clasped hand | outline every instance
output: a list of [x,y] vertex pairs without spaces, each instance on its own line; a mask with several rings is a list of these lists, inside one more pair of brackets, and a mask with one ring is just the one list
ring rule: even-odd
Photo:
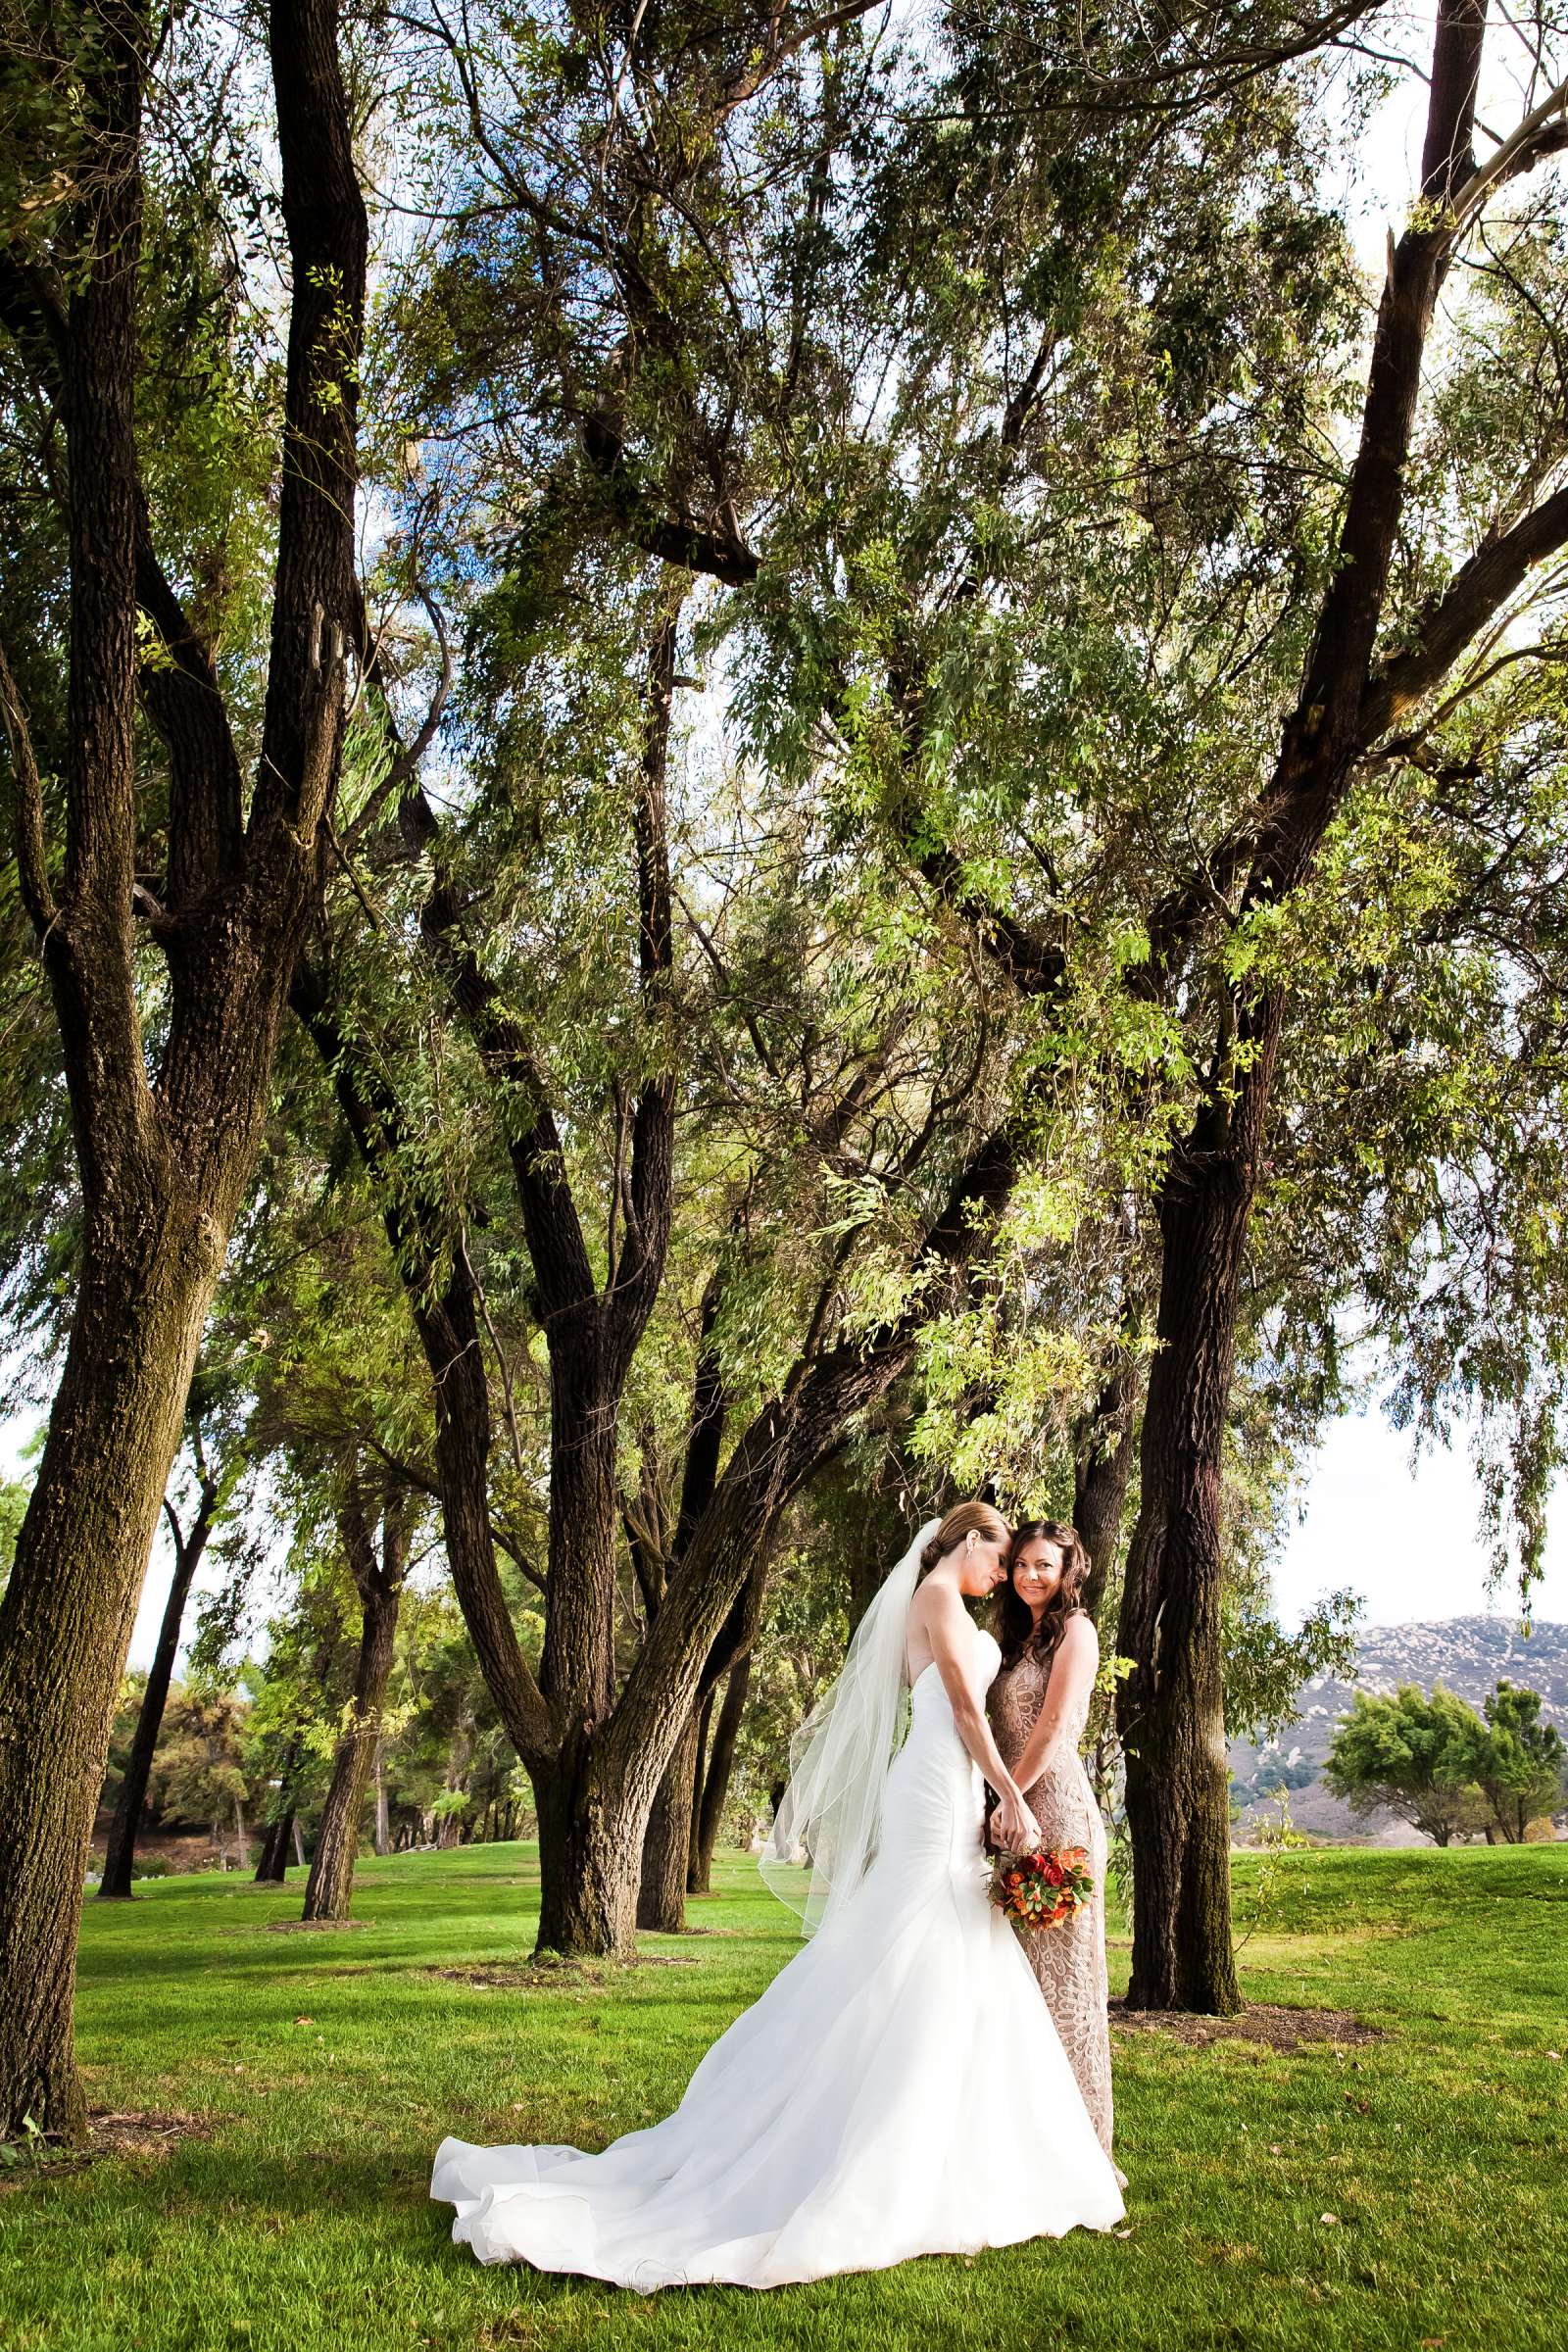
[[1011,1852],[1026,1852],[1035,1849],[1041,1841],[1041,1827],[1029,1807],[1020,1799],[1004,1793],[999,1798],[995,1811],[988,1817],[988,1835],[992,1843]]

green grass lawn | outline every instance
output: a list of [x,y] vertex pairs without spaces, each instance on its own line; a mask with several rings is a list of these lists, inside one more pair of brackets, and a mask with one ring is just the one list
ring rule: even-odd
[[[134,1906],[86,1906],[78,2044],[97,2109],[172,2111],[206,2120],[211,2135],[69,2171],[46,2167],[0,2193],[0,2343],[9,2352],[383,2351],[386,2347],[829,2346],[1187,2348],[1476,2347],[1517,2352],[1568,2342],[1568,1848],[1292,1853],[1243,1953],[1245,1988],[1254,2001],[1346,2009],[1382,2031],[1369,2042],[1277,2050],[1242,2038],[1195,2048],[1153,2032],[1117,2035],[1118,2154],[1131,2179],[1126,2238],[1087,2236],[766,2293],[700,2287],[648,2298],[474,2264],[425,2194],[430,2153],[446,2130],[472,2139],[569,2140],[590,2147],[668,2110],[705,2046],[794,1949],[787,1917],[735,1857],[686,1938],[646,1938],[644,1965],[606,1977],[555,1971],[490,1986],[441,1977],[441,1968],[525,1969],[536,1898],[531,1850],[515,1844],[363,1865],[354,1932],[278,1934],[301,1900],[219,1876],[148,1884]],[[1258,1865],[1238,1861],[1238,1911],[1247,1923]]]

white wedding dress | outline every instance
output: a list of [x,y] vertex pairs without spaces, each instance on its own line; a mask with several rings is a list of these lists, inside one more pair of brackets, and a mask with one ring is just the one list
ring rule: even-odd
[[[959,1739],[939,1670],[932,1664],[914,1682],[908,1736],[887,1771],[877,1856],[848,1899],[705,2054],[673,2114],[590,2155],[565,2146],[477,2146],[447,2137],[435,2156],[430,2194],[455,2206],[454,2237],[486,2263],[521,2260],[543,2271],[584,2275],[641,2291],[716,2280],[762,2288],[890,2266],[926,2253],[962,2253],[1118,2223],[1124,2211],[1116,2175],[1097,2137],[1039,1986],[1012,1930],[989,1901],[982,1844],[983,1782]],[[974,1683],[989,1687],[1001,1656],[991,1635],[974,1631]]]

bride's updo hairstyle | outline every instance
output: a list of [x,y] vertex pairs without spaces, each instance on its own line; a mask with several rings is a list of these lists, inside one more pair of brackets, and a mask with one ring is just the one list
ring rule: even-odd
[[[1082,1610],[1082,1595],[1091,1568],[1090,1556],[1078,1532],[1070,1524],[1037,1519],[1020,1524],[1012,1537],[1006,1581],[998,1595],[998,1631],[1004,1667],[1014,1664],[1026,1653],[1044,1665],[1059,1643],[1069,1618]],[[1018,1592],[1013,1577],[1013,1564],[1025,1546],[1038,1539],[1046,1541],[1063,1553],[1062,1577],[1036,1625],[1029,1607]]]
[[981,1500],[958,1504],[944,1517],[935,1535],[921,1550],[919,1573],[921,1580],[947,1554],[961,1545],[971,1532],[1005,1547],[1012,1539],[1008,1524],[992,1505]]

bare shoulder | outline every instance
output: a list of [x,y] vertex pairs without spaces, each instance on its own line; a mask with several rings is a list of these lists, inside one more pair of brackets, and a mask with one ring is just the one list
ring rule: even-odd
[[910,1605],[909,1620],[911,1628],[917,1628],[930,1636],[940,1629],[946,1630],[965,1615],[957,1594],[948,1586],[927,1581],[918,1586]]
[[1098,1635],[1094,1621],[1088,1612],[1080,1609],[1072,1612],[1066,1620],[1058,1647],[1063,1658],[1098,1666],[1100,1651]]

